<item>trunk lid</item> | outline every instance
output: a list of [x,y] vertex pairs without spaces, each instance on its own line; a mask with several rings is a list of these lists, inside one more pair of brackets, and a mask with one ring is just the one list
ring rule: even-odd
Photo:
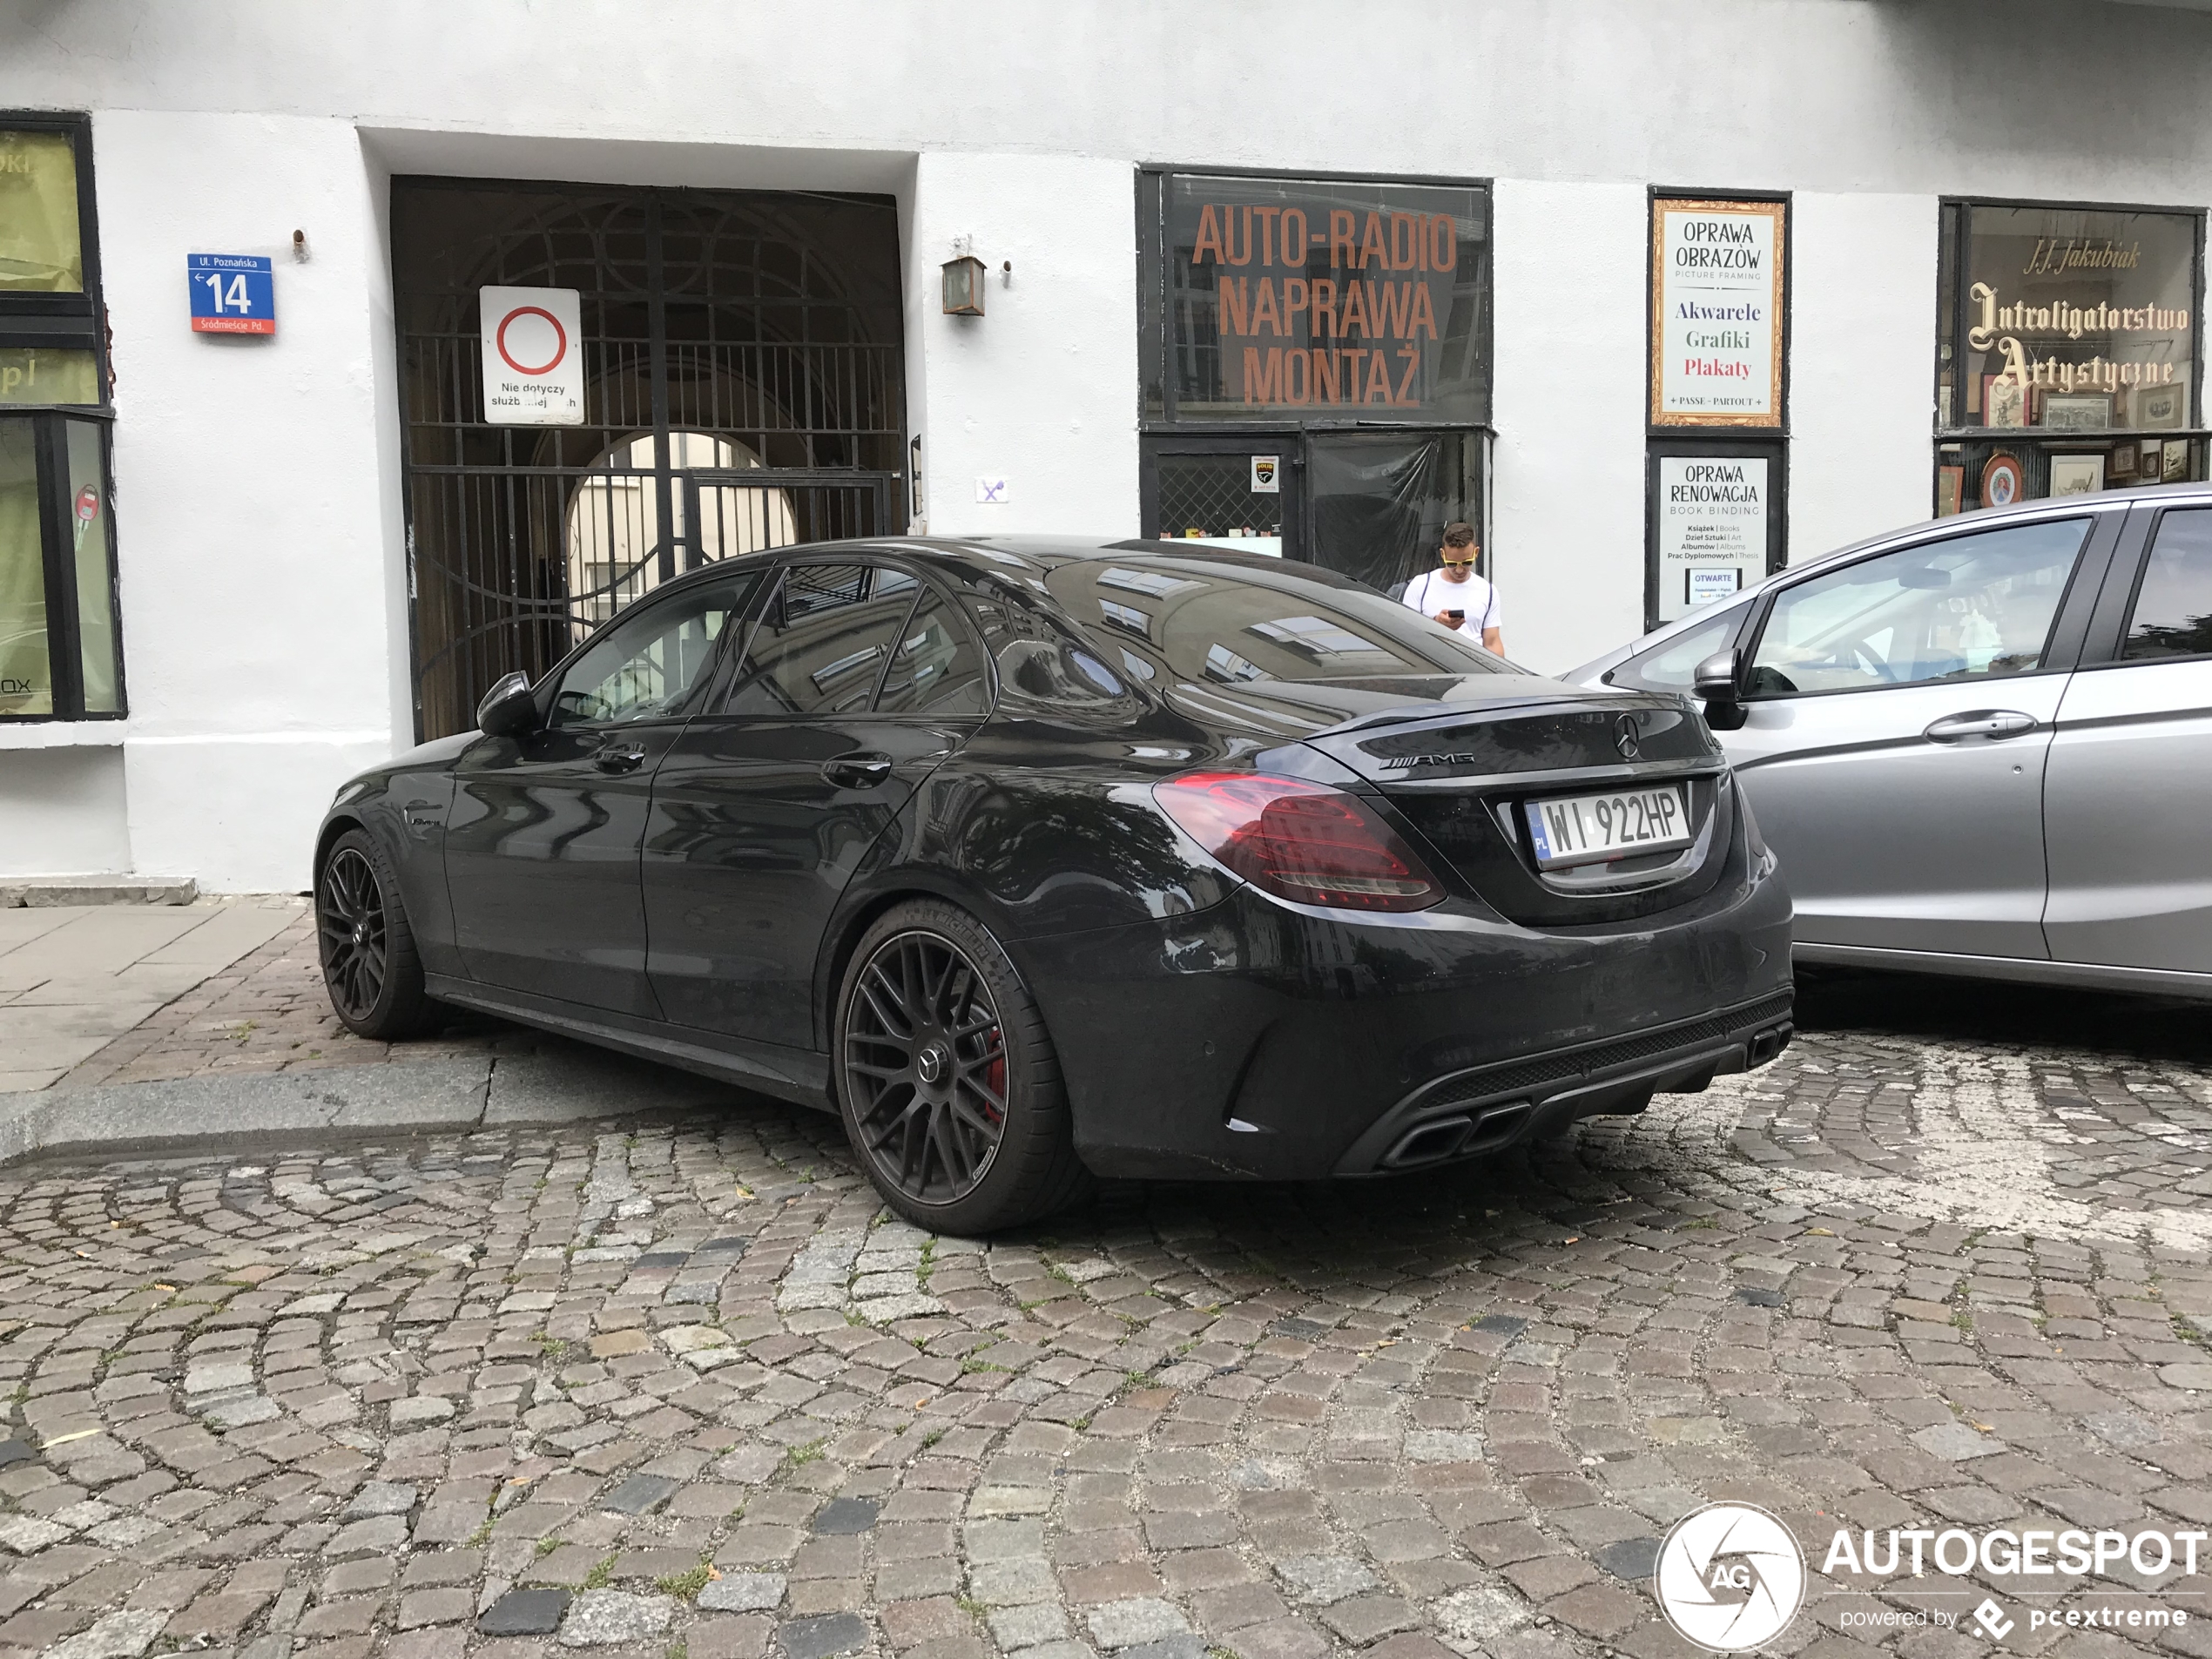
[[[1532,679],[1501,685],[1494,678],[1480,702],[1406,702],[1370,710],[1302,741],[1361,777],[1427,846],[1439,870],[1508,918],[1527,926],[1594,926],[1651,915],[1700,897],[1719,880],[1737,838],[1733,795],[1722,752],[1699,715],[1684,701],[1668,694],[1588,691]],[[1688,814],[1689,845],[1549,872],[1540,868],[1526,808],[1543,800],[1670,785],[1680,788]]]

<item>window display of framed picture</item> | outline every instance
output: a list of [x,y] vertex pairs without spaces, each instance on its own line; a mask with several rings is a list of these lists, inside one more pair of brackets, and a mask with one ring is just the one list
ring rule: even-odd
[[2042,400],[2039,424],[2047,428],[2067,430],[2101,430],[2112,425],[2112,400],[2107,393],[2047,393]]
[[2186,480],[2188,475],[2189,442],[2185,440],[2166,440],[2162,446],[2161,482],[2172,482]]
[[2104,489],[2106,458],[2102,454],[2073,455],[2053,455],[2049,461],[2049,496],[2054,497],[2094,493]]
[[1961,511],[1965,467],[1958,465],[1944,465],[1938,468],[1937,516],[1954,516]]
[[2161,442],[2155,440],[2146,440],[2140,442],[2138,469],[2141,477],[2147,482],[2157,480],[2160,475],[2161,448]]
[[1980,491],[1981,503],[1986,507],[2007,506],[2020,499],[2023,494],[2024,475],[2020,460],[2011,454],[2000,453],[1991,456],[1983,468]]
[[2134,475],[2137,450],[2134,442],[2121,443],[2111,452],[2108,466],[2110,477],[2114,480],[2132,479]]
[[2138,387],[2130,393],[2129,424],[2136,428],[2155,430],[2178,428],[2188,425],[2188,401],[2187,386],[2179,382],[2153,387]]
[[1984,424],[1990,427],[2020,428],[2028,425],[2028,387],[2005,375],[1989,374],[1983,377],[1983,400]]

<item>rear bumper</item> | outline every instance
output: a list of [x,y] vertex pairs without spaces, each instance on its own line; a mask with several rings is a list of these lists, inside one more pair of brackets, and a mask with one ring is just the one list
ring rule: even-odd
[[1662,915],[1608,927],[1536,932],[1458,901],[1409,916],[1347,917],[1280,905],[1247,888],[1197,914],[1121,928],[1020,942],[1016,957],[1041,1003],[1068,1078],[1078,1150],[1095,1173],[1123,1177],[1304,1179],[1378,1173],[1487,1154],[1594,1112],[1639,1110],[1655,1088],[1691,1089],[1715,1074],[1764,1062],[1790,1035],[1790,902],[1769,858],[1747,858],[1739,841],[1729,873],[1699,900]]
[[1421,1086],[1379,1118],[1346,1151],[1333,1173],[1342,1176],[1395,1172],[1498,1151],[1526,1140],[1556,1134],[1585,1116],[1640,1113],[1655,1092],[1699,1092],[1716,1076],[1754,1069],[1776,1058],[1793,1036],[1792,994],[1785,989],[1704,1019],[1441,1077]]

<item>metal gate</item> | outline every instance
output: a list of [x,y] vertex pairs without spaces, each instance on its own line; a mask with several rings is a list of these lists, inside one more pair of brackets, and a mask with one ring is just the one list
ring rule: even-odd
[[[424,739],[469,729],[482,692],[508,671],[540,674],[613,612],[684,570],[743,552],[903,528],[893,512],[903,446],[902,331],[894,208],[887,199],[740,192],[644,192],[444,179],[395,180],[394,258],[402,377],[408,563],[417,735]],[[558,428],[495,427],[483,420],[477,289],[487,285],[576,288],[580,297],[587,408],[582,426]]]

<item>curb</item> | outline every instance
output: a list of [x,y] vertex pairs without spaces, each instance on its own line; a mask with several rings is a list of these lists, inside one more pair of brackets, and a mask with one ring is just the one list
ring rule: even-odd
[[385,1130],[406,1132],[541,1125],[773,1103],[725,1084],[643,1061],[588,1051],[571,1054],[441,1057],[277,1073],[218,1075],[82,1089],[0,1095],[0,1165],[51,1152],[99,1153],[281,1134],[353,1135]]

